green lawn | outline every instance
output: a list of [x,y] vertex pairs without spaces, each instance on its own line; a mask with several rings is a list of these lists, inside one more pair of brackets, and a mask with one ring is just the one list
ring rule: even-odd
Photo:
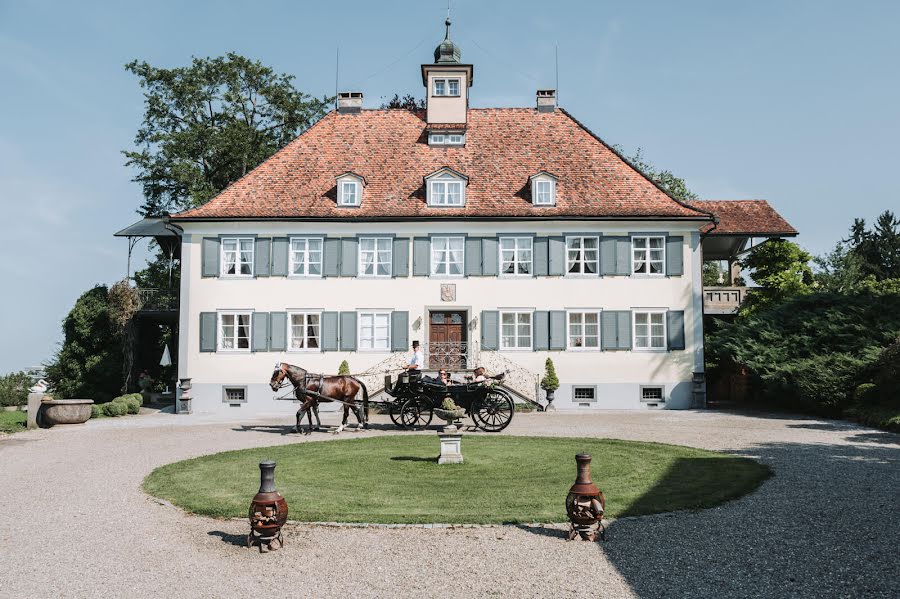
[[170,464],[157,469],[144,480],[144,490],[192,512],[217,517],[246,517],[249,502],[259,487],[259,461],[270,459],[277,461],[276,484],[289,503],[291,520],[390,523],[432,523],[565,522],[564,499],[575,477],[575,454],[584,451],[593,455],[592,476],[607,498],[607,516],[639,515],[683,509],[707,508],[750,492],[771,474],[769,468],[752,460],[680,446],[598,439],[525,437],[468,435],[463,437],[464,465],[437,465],[435,456],[440,451],[437,436],[408,435],[309,443],[226,452]]
[[0,433],[13,433],[26,430],[27,415],[26,412],[16,411],[0,411]]

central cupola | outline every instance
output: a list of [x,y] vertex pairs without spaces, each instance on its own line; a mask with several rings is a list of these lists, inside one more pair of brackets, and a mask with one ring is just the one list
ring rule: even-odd
[[426,87],[426,120],[429,125],[444,125],[446,130],[457,129],[464,131],[467,120],[468,90],[472,84],[473,68],[471,64],[461,64],[461,50],[450,38],[450,22],[449,16],[445,22],[446,28],[445,38],[434,50],[434,63],[421,65],[423,82]]

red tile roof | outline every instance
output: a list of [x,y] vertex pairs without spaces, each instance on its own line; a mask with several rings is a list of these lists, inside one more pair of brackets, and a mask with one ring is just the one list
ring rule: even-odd
[[710,235],[786,236],[795,236],[799,233],[764,200],[711,200],[707,201],[693,201],[690,205],[712,213],[719,219],[718,225],[710,231]]
[[[544,113],[533,109],[507,108],[503,109],[469,109],[465,146],[429,147],[423,114],[401,109],[364,110],[355,114],[332,112],[269,159],[202,206],[172,216],[172,220],[249,218],[318,219],[437,217],[644,217],[708,219],[708,214],[670,198],[564,110]],[[464,208],[440,208],[427,206],[422,177],[443,167],[451,168],[469,177]],[[366,178],[361,208],[337,207],[335,177],[350,171]],[[530,200],[529,177],[545,169],[558,177],[556,207],[534,207]]]

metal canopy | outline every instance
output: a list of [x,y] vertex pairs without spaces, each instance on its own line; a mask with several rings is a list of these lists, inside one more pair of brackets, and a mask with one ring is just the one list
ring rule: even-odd
[[129,226],[115,233],[114,236],[119,237],[180,237],[180,234],[175,230],[168,228],[163,218],[144,218]]

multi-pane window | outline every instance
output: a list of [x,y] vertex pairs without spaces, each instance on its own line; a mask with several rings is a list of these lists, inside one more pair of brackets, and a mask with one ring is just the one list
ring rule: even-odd
[[534,205],[551,205],[555,204],[554,191],[555,186],[554,181],[546,179],[539,179],[534,182]]
[[390,312],[361,312],[359,315],[359,348],[362,350],[390,350]]
[[252,276],[253,272],[254,249],[255,241],[253,238],[234,237],[235,238],[223,238],[221,242],[222,252],[222,274],[229,276]]
[[596,401],[596,388],[592,386],[586,387],[573,387],[573,398],[575,402],[592,402]]
[[464,237],[433,237],[431,241],[432,253],[432,275],[459,276],[463,275],[464,269],[464,249],[465,241]]
[[600,346],[600,316],[599,312],[594,311],[590,312],[568,312],[568,347],[571,349],[598,349]]
[[459,96],[460,92],[459,88],[460,84],[460,79],[439,79],[437,77],[434,81],[434,96]]
[[462,145],[464,142],[464,134],[444,134],[432,133],[429,137],[429,145]]
[[532,258],[533,241],[531,237],[500,237],[500,254],[501,266],[500,273],[506,275],[531,275],[533,271]]
[[463,199],[463,182],[459,180],[438,179],[430,181],[429,200],[429,204],[437,206],[462,206],[464,202]]
[[643,274],[656,274],[660,275],[664,274],[665,254],[665,237],[661,236],[636,236],[632,238],[632,261],[633,265],[632,272]]
[[292,350],[318,350],[320,347],[320,315],[317,313],[293,312],[289,314],[289,341],[288,348]]
[[392,273],[392,238],[361,238],[359,242],[359,272],[361,276],[389,277]]
[[653,387],[645,386],[641,388],[641,401],[660,401],[664,400],[664,393],[662,387]]
[[596,275],[599,271],[599,237],[579,237],[568,237],[566,241],[567,249],[567,274],[573,274]]
[[251,323],[251,312],[228,312],[230,313],[219,313],[219,349],[224,351],[235,350],[250,350]]
[[342,181],[340,184],[340,195],[339,204],[345,206],[358,206],[360,203],[360,195],[359,193],[360,185],[358,181]]
[[321,276],[322,272],[322,254],[323,240],[320,238],[291,238],[290,266],[290,274],[297,276]]
[[666,335],[665,312],[661,311],[634,311],[634,345],[635,349],[655,350],[662,350],[666,349]]
[[501,349],[530,349],[532,346],[532,312],[501,312]]

